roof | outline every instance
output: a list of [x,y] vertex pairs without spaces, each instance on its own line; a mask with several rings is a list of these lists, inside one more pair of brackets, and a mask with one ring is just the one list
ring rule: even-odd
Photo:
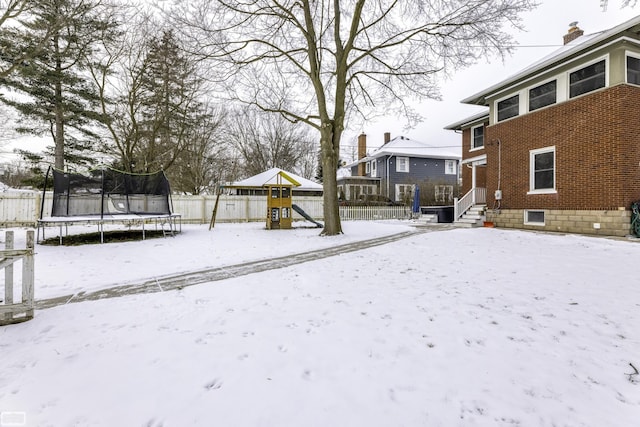
[[449,130],[459,130],[477,122],[489,120],[489,113],[486,109],[485,111],[478,113],[464,119],[451,124],[445,127],[444,129]]
[[322,191],[323,186],[320,184],[279,168],[271,168],[271,169],[243,180],[234,182],[226,186],[228,187],[237,188],[261,188],[270,184],[277,184],[280,182],[288,183],[296,187],[297,190],[308,191]]
[[624,32],[630,30],[640,32],[640,15],[608,30],[581,36],[533,64],[510,77],[461,101],[466,104],[487,105],[486,98],[498,92],[502,89],[517,83],[532,75],[554,66],[595,47],[611,39],[617,38]]
[[454,150],[447,147],[440,147],[431,145],[402,136],[398,136],[382,146],[363,159],[365,161],[384,156],[402,156],[422,158],[449,159],[460,159],[461,155],[458,150]]

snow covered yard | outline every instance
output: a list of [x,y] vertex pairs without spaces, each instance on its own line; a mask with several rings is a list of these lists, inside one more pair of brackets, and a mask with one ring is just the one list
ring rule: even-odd
[[[640,243],[575,236],[541,234],[495,229],[460,229],[419,234],[390,244],[290,267],[168,292],[72,304],[36,312],[34,321],[0,328],[0,411],[24,412],[28,426],[633,426],[640,425],[640,382],[631,365],[640,368],[640,283],[638,276]],[[268,257],[264,250],[272,247],[278,256],[406,230],[405,223],[345,223],[345,237],[319,238],[315,229],[258,232],[256,224],[219,224],[212,233],[194,226],[178,238],[74,248],[36,247],[36,296],[40,298],[66,292],[117,283],[129,279]]]

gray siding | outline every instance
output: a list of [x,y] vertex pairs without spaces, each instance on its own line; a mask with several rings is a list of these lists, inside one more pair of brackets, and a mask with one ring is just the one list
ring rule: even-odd
[[[412,184],[431,181],[447,182],[454,186],[457,182],[458,174],[445,174],[445,159],[421,158],[417,158],[413,157],[409,158],[409,172],[396,172],[396,165],[397,161],[396,156],[391,156],[388,161],[389,167],[389,182],[388,188],[389,192],[388,197],[395,201],[395,184]],[[387,173],[386,169],[387,165],[387,157],[377,158],[378,175],[382,181],[382,192],[386,195],[387,187]],[[456,169],[458,166],[458,159],[450,159],[456,161]]]

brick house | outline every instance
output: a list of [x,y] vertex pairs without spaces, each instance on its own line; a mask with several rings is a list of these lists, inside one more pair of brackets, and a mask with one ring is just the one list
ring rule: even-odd
[[630,234],[630,205],[640,197],[640,16],[608,30],[586,36],[575,24],[564,37],[564,46],[521,72],[462,101],[463,103],[488,107],[487,111],[445,127],[462,133],[462,198],[456,202],[456,219],[475,205],[486,205],[486,219],[501,227],[622,236]]
[[384,133],[384,145],[368,154],[367,150],[367,137],[362,133],[358,138],[358,161],[344,167],[348,172],[338,177],[338,190],[342,200],[356,200],[370,196],[382,196],[396,202],[407,202],[412,196],[415,185],[428,187],[435,194],[425,195],[425,199],[434,200],[442,204],[452,204],[458,184],[460,155],[442,147],[433,146],[402,136],[391,139],[389,133]]

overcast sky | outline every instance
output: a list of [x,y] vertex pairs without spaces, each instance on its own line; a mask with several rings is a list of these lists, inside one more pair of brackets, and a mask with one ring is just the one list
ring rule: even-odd
[[[355,159],[357,135],[363,132],[367,134],[368,148],[374,148],[382,145],[384,132],[390,132],[392,137],[403,135],[422,142],[450,148],[461,145],[460,136],[451,131],[445,131],[444,127],[481,111],[482,107],[460,104],[461,100],[482,90],[518,72],[561,46],[563,36],[567,31],[571,22],[578,21],[578,26],[588,34],[611,28],[632,18],[640,13],[640,3],[634,8],[619,8],[623,0],[609,0],[608,11],[603,11],[600,5],[600,0],[541,0],[539,8],[523,15],[525,32],[514,30],[514,34],[519,46],[504,63],[498,58],[490,58],[474,66],[458,72],[440,85],[441,89],[442,101],[425,101],[416,108],[424,117],[424,122],[410,130],[403,129],[405,121],[401,118],[391,117],[368,123],[360,129],[350,129],[346,132],[342,141],[342,159],[349,162]],[[41,140],[30,138],[20,140],[21,148],[37,151],[43,149]],[[7,161],[11,156],[6,146],[0,153],[0,161]]]
[[600,6],[600,0],[542,0],[540,6],[535,10],[523,15],[525,32],[513,31],[519,46],[510,57],[506,58],[504,63],[498,58],[489,58],[489,63],[483,62],[457,73],[441,84],[442,101],[427,101],[419,105],[419,111],[426,119],[414,129],[404,130],[404,121],[400,118],[392,117],[365,125],[362,129],[355,129],[344,137],[342,147],[343,160],[351,161],[350,157],[355,151],[357,134],[363,132],[367,134],[368,149],[382,145],[384,132],[390,132],[392,138],[401,135],[430,144],[441,146],[461,146],[461,137],[451,131],[445,131],[444,127],[481,111],[482,107],[460,104],[461,100],[495,84],[525,68],[560,47],[571,22],[578,21],[578,26],[588,34],[608,29],[624,22],[640,14],[640,4],[633,8],[620,8],[622,0],[609,0],[609,5],[605,13]]

